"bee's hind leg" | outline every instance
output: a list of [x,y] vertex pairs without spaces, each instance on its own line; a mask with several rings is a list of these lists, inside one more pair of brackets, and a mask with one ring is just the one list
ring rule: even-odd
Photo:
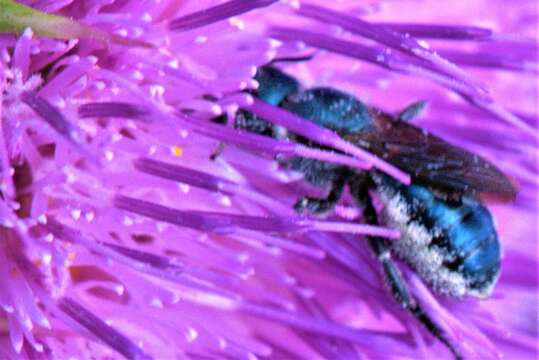
[[[392,295],[401,306],[415,317],[431,334],[448,348],[456,359],[462,359],[460,353],[446,336],[443,331],[423,310],[409,291],[406,283],[396,264],[391,258],[390,248],[387,240],[383,238],[368,236],[368,243],[374,254],[382,266],[384,275],[390,288]],[[371,225],[379,225],[376,211],[373,204],[369,191],[371,187],[371,181],[367,176],[363,177],[356,177],[350,185],[352,194],[363,208],[363,214],[365,222]]]

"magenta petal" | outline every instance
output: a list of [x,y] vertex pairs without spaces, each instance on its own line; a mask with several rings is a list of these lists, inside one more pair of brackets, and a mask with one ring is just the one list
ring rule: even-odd
[[234,192],[230,189],[239,186],[228,180],[198,171],[192,170],[187,168],[169,164],[147,158],[139,158],[134,161],[134,167],[138,170],[148,174],[170,180],[184,183],[209,190],[209,191],[222,192],[226,194],[231,194]]
[[102,117],[119,117],[133,119],[139,119],[143,120],[150,115],[150,111],[141,105],[118,102],[104,102],[102,103],[88,103],[81,105],[78,110],[79,115],[83,118]]
[[71,142],[82,142],[81,135],[78,129],[70,123],[67,120],[59,110],[42,97],[32,92],[26,92],[21,95],[21,100],[31,108],[62,136]]
[[456,40],[485,40],[490,38],[493,33],[492,30],[484,27],[472,26],[456,26],[432,24],[422,24],[386,23],[377,23],[376,26],[381,26],[394,31],[406,34],[419,38],[439,39]]
[[360,19],[348,16],[347,14],[335,12],[330,9],[309,5],[300,6],[299,13],[308,17],[312,17],[321,21],[328,21],[340,26],[352,32],[368,38],[417,58],[424,60],[436,71],[448,75],[469,87],[477,97],[485,97],[487,90],[469,75],[455,65],[451,63],[434,52],[424,47],[414,38],[410,34],[406,35],[381,26],[375,26],[367,22]]
[[73,300],[69,298],[61,298],[58,303],[59,308],[66,314],[99,339],[110,346],[128,359],[137,360],[148,360],[153,358],[146,354],[141,349],[122,334],[101,320],[101,319]]
[[258,8],[265,7],[277,2],[277,0],[232,0],[225,3],[184,16],[171,21],[169,26],[172,31],[186,31],[191,30],[233,17]]

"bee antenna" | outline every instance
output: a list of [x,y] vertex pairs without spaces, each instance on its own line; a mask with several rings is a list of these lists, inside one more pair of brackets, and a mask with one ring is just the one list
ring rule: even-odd
[[310,53],[312,54],[301,55],[303,56],[286,57],[282,57],[273,59],[268,65],[271,65],[276,63],[287,62],[298,62],[309,61],[313,59],[316,54],[317,53]]

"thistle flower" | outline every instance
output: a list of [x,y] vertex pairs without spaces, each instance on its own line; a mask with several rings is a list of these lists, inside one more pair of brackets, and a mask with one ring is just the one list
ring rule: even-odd
[[[367,103],[393,113],[418,100],[428,100],[429,108],[416,124],[495,163],[519,185],[516,203],[490,205],[505,249],[501,277],[490,300],[452,299],[434,293],[404,264],[398,263],[414,296],[465,357],[494,358],[533,358],[537,353],[537,243],[536,95],[537,49],[531,33],[537,24],[532,1],[509,6],[505,2],[480,0],[442,8],[437,1],[360,4],[353,2],[234,0],[226,2],[124,1],[24,1],[33,11],[9,1],[1,1],[0,34],[0,167],[2,199],[0,206],[0,358],[261,358],[450,358],[451,354],[392,299],[376,262],[364,240],[364,234],[398,238],[396,230],[364,224],[350,198],[346,198],[327,219],[299,218],[291,208],[298,197],[312,191],[298,174],[279,168],[273,156],[304,156],[362,169],[374,167],[406,183],[409,175],[331,133],[278,108],[259,102],[243,90],[256,89],[255,68],[276,59],[315,54],[309,61],[280,64],[307,86],[326,85],[351,92]],[[223,113],[231,117],[240,107],[340,151],[343,155],[242,132],[208,122]],[[228,145],[216,162],[208,159],[220,141]],[[8,17],[13,8],[33,14],[29,19]]]

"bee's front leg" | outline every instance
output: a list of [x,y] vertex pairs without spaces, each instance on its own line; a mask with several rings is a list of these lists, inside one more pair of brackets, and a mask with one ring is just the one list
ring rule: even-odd
[[225,148],[225,144],[223,142],[219,142],[215,148],[210,155],[209,158],[211,161],[215,161],[223,152]]
[[303,197],[299,198],[293,208],[300,214],[305,214],[322,215],[326,214],[332,210],[340,199],[347,181],[347,176],[343,175],[332,182],[329,192],[326,198]]

